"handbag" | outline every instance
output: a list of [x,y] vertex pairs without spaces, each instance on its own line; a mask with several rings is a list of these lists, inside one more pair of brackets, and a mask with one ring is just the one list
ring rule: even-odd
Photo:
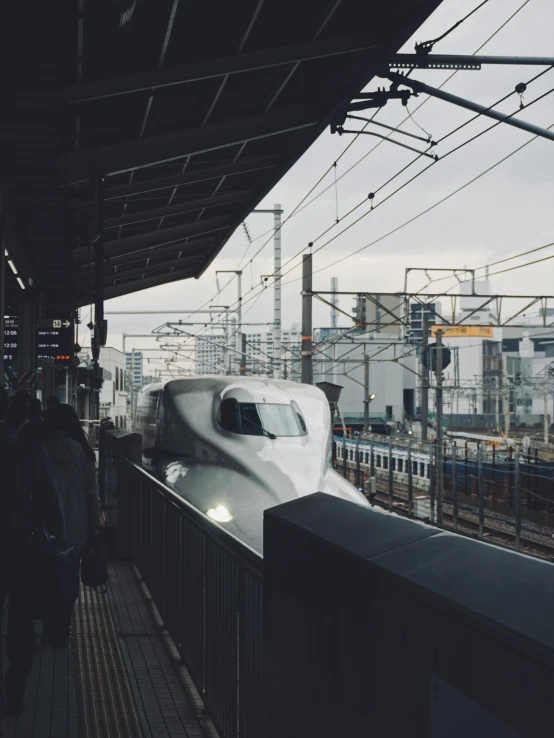
[[34,582],[33,589],[35,608],[35,616],[48,626],[64,621],[72,609],[77,599],[79,591],[79,560],[73,548],[64,541],[59,542],[44,529],[36,542],[35,551]]
[[105,557],[102,550],[98,533],[95,533],[90,536],[88,541],[82,554],[81,563],[81,581],[83,585],[88,586],[98,592],[105,593],[109,576]]

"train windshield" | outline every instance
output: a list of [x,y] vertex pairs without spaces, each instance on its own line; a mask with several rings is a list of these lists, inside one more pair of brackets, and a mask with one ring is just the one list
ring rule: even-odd
[[287,437],[302,436],[307,434],[306,426],[298,408],[291,404],[251,403],[239,403],[233,398],[229,398],[221,404],[219,415],[219,422],[224,429],[238,434],[275,437]]

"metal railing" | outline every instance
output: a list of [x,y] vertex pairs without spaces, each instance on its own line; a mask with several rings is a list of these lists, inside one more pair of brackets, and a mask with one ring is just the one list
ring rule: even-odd
[[367,442],[346,440],[335,437],[333,443],[333,464],[338,472],[367,494],[371,500],[393,511],[456,531],[520,550],[540,555],[554,560],[554,462],[511,450],[501,451],[479,448],[470,450],[467,443],[463,446],[432,443],[426,445],[411,441],[399,445],[396,439],[373,436]]
[[221,738],[259,738],[262,734],[262,599],[263,576],[262,557],[208,518],[139,466],[125,458],[120,458],[118,464],[118,532],[141,573],[167,628]]

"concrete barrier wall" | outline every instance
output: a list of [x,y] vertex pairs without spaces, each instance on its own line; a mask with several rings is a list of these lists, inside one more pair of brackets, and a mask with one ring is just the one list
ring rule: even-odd
[[266,738],[346,737],[407,738],[541,738],[552,733],[551,697],[554,689],[554,565],[451,534],[374,509],[366,509],[325,494],[308,496],[266,511],[264,527],[264,666]]

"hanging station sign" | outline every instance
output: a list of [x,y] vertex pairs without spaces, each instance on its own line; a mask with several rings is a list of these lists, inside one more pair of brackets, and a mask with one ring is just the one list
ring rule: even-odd
[[73,320],[67,317],[59,317],[55,318],[41,319],[37,322],[36,341],[36,354],[37,362],[41,364],[47,364],[51,363],[60,364],[69,364],[73,358],[75,341],[74,340],[74,327]]

